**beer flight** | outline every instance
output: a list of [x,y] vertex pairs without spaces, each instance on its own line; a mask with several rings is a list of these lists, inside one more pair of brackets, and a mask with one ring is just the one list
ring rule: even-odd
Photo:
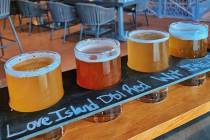
[[[169,60],[171,56],[184,59],[187,58],[194,59],[204,57],[207,53],[208,41],[207,43],[208,33],[208,27],[206,24],[190,22],[176,22],[169,25],[169,33],[155,30],[138,30],[130,32],[127,43],[128,55],[128,59],[127,66],[134,71],[149,73],[160,72],[169,68]],[[61,64],[61,58],[58,53],[47,51],[37,51],[22,54],[9,59],[5,64],[5,69],[10,99],[9,103],[10,107],[16,111],[23,112],[33,112],[45,109],[53,105],[59,101],[64,94],[62,79]],[[77,83],[80,87],[91,90],[98,90],[107,89],[117,84],[121,81],[121,69],[120,44],[117,40],[105,38],[83,40],[76,44],[74,51],[76,63]],[[86,119],[93,122],[106,122],[114,119],[119,116],[122,111],[121,105],[94,115]],[[163,89],[137,99],[143,102],[152,103],[159,102],[166,98],[168,89]],[[203,74],[186,81],[182,84],[190,86],[196,86],[201,85],[204,81],[207,75]]]

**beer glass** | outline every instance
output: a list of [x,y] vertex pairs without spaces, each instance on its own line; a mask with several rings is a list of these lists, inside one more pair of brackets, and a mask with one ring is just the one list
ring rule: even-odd
[[[121,67],[120,48],[120,44],[118,41],[111,39],[99,38],[101,39],[89,39],[81,41],[77,44],[74,50],[75,54],[77,71],[77,84],[81,87],[88,89],[95,90],[100,90],[105,89],[114,85],[118,83],[121,79]],[[103,122],[111,120],[115,118],[119,115],[121,111],[121,106],[116,107],[97,114],[87,119],[94,122]]]
[[[170,24],[169,30],[171,37],[170,36],[169,47],[170,55],[180,58],[186,58],[193,59],[203,57],[207,54],[208,42],[207,40],[208,36],[208,26],[205,24],[190,22],[177,22]],[[189,80],[184,81],[182,84],[190,86],[196,86],[201,85],[204,81],[206,77],[206,74],[202,74],[202,75],[197,76]]]
[[32,112],[37,111],[48,108],[58,102],[62,97],[64,93],[63,89],[61,69],[61,59],[59,54],[55,52],[44,52],[38,51],[36,52],[31,52],[22,54],[14,57],[8,60],[5,64],[4,69],[5,67],[6,76],[8,87],[10,100],[9,104],[11,108],[17,111],[24,112]]
[[[154,30],[135,30],[137,31],[133,31],[129,34],[128,41],[128,64],[127,62],[128,67],[136,71],[150,73],[163,71],[169,67],[169,53],[168,44],[169,34],[165,32]],[[140,98],[141,101],[146,102],[152,103],[161,101],[162,100],[166,97],[167,93],[167,89],[163,89],[161,90],[153,93]]]

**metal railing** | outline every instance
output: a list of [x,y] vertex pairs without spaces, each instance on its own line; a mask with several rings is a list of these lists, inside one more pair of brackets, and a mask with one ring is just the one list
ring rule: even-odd
[[[182,18],[196,20],[203,20],[202,17],[205,13],[210,12],[210,0],[150,0],[149,10],[151,14],[155,15],[159,17],[165,17],[178,18]],[[210,22],[210,19],[206,19],[204,20],[209,20]]]

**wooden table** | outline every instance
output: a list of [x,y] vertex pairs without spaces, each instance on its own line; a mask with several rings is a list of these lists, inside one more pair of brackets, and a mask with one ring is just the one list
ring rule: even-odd
[[159,103],[153,104],[149,104],[135,101],[128,103],[123,106],[123,111],[120,117],[115,120],[105,123],[93,123],[83,120],[69,125],[65,127],[65,131],[64,136],[61,140],[87,140],[85,139],[92,140],[128,140],[146,140],[153,139],[178,127],[206,113],[210,111],[210,87],[209,89],[210,82],[210,78],[208,78],[204,85],[199,87],[189,87],[185,86],[177,85],[170,87],[168,97],[163,101]]
[[125,41],[126,39],[126,31],[124,29],[124,25],[123,8],[125,7],[137,4],[138,0],[64,0],[64,3],[69,4],[75,4],[80,2],[83,3],[91,3],[104,6],[107,7],[115,7],[117,8],[117,12],[118,16],[117,15],[118,25],[118,31],[117,38],[118,40]]

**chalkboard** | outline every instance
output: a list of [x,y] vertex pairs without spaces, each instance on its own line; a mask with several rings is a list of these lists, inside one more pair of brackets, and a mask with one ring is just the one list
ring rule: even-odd
[[38,112],[28,113],[22,113],[11,110],[8,105],[8,93],[7,88],[0,89],[0,140],[6,140],[30,138],[35,136],[41,134],[48,132],[59,127],[82,119],[118,105],[134,100],[145,95],[149,94],[153,92],[167,87],[191,78],[200,74],[210,71],[210,52],[208,55],[202,58],[196,59],[186,59],[184,60],[172,58],[171,57],[170,68],[162,72],[149,74],[137,72],[132,70],[127,67],[127,57],[122,57],[122,79],[120,83],[106,90],[97,91],[87,90],[80,87],[76,85],[76,70],[73,70],[63,73],[63,79],[65,94],[61,101],[55,105],[47,109]]

